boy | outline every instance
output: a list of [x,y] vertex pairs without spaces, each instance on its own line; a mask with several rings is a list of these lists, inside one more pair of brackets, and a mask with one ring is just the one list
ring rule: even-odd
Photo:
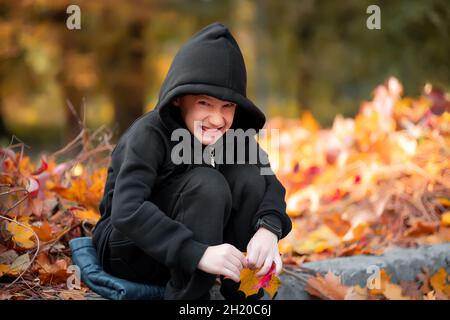
[[[171,138],[175,130],[185,130],[193,138],[194,144],[200,142],[202,150],[218,146],[224,139],[229,129],[262,129],[266,117],[246,96],[246,69],[239,46],[227,28],[218,22],[199,30],[179,51],[175,57],[160,91],[158,103],[154,110],[138,118],[122,136],[112,153],[112,159],[100,208],[102,216],[94,230],[93,241],[97,249],[99,261],[110,274],[132,281],[165,286],[164,299],[210,299],[209,291],[214,284],[217,276],[221,279],[221,292],[225,299],[243,299],[245,295],[238,291],[240,270],[245,267],[260,269],[258,275],[266,274],[274,261],[277,275],[281,270],[282,264],[278,250],[278,240],[286,236],[292,228],[291,222],[285,211],[285,190],[274,175],[260,175],[262,164],[216,163],[214,152],[206,161],[179,163],[173,160],[174,148],[178,143]],[[264,294],[262,290],[248,298],[259,299]]]

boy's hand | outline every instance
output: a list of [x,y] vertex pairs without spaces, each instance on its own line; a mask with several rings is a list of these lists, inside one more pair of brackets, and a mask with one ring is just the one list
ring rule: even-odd
[[240,282],[240,271],[247,266],[246,260],[244,254],[235,247],[233,245],[225,243],[220,245],[213,246],[209,246],[200,260],[197,268],[208,273],[227,276],[236,282]]
[[275,262],[275,274],[278,275],[281,271],[282,267],[282,263],[279,252],[278,245],[278,238],[275,234],[268,230],[263,227],[260,227],[249,242],[247,246],[247,257],[248,267],[252,269],[257,268],[261,268],[256,274],[257,277],[262,276],[266,274],[270,269],[272,262]]

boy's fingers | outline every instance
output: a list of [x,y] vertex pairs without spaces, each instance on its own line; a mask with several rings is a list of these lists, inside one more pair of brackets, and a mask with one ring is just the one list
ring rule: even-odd
[[256,276],[262,276],[266,274],[269,270],[272,264],[273,259],[269,256],[270,257],[267,257],[262,268],[256,273]]
[[222,273],[224,275],[232,279],[233,281],[238,282],[240,281],[240,277],[236,275],[233,271],[227,268],[225,268]]
[[257,260],[259,255],[259,251],[258,251],[253,250],[248,253],[248,267],[252,269],[256,267]]
[[239,271],[244,267],[241,260],[238,258],[232,255],[229,258],[230,263],[231,263],[239,269]]
[[236,280],[236,278],[231,271],[227,270],[223,272],[223,275],[235,282],[240,282]]
[[248,268],[248,258],[246,257],[244,257],[242,261],[243,266],[244,268]]
[[281,273],[282,269],[282,262],[281,258],[279,254],[276,254],[274,261],[275,263],[275,273],[277,276]]
[[227,261],[224,265],[224,267],[230,270],[234,273],[240,277],[240,269],[230,261],[231,262]]
[[244,254],[236,248],[234,248],[233,252],[232,250],[232,255],[238,259],[239,259],[239,260],[242,264],[243,265],[245,266],[246,262],[246,258]]
[[261,268],[265,262],[265,260],[266,260],[268,256],[264,254],[261,252],[260,251],[256,264],[256,268]]

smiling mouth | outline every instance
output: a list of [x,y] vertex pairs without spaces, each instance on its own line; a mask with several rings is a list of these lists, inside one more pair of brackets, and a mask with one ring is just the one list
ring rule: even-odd
[[212,134],[219,133],[221,132],[221,128],[210,128],[203,126],[202,127],[202,131],[205,133]]

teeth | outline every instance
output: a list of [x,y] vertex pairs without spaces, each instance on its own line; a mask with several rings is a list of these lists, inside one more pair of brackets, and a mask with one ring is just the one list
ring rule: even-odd
[[214,129],[213,129],[202,127],[203,130],[207,132],[217,132],[220,130],[216,128]]

